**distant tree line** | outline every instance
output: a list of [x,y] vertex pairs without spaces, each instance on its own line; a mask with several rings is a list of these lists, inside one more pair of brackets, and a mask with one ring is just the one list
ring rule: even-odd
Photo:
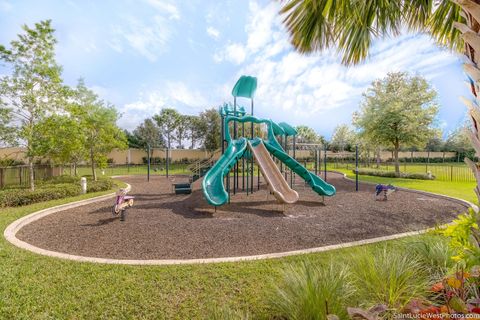
[[126,135],[129,147],[134,148],[139,148],[153,152],[153,148],[164,148],[189,149],[202,148],[210,152],[218,149],[221,145],[221,118],[216,108],[211,108],[201,112],[199,115],[185,115],[172,108],[163,108],[161,112],[155,115],[151,118],[146,119],[131,132],[125,130]]

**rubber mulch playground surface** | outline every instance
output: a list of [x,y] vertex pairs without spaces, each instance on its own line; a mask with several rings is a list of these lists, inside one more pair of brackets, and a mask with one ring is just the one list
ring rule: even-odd
[[[281,252],[329,245],[422,229],[451,221],[458,214],[467,210],[463,204],[443,198],[405,191],[398,191],[392,194],[386,202],[374,200],[374,185],[360,184],[360,191],[355,193],[355,184],[339,174],[329,173],[328,181],[337,187],[337,196],[323,199],[298,180],[295,189],[300,193],[300,200],[295,204],[284,207],[277,203],[264,186],[252,195],[241,193],[232,196],[231,204],[218,208],[216,212],[204,201],[199,181],[194,184],[194,192],[190,195],[176,195],[172,193],[171,182],[164,177],[154,176],[149,183],[144,176],[127,177],[122,179],[132,185],[131,195],[136,196],[134,208],[130,208],[125,222],[121,222],[118,217],[112,217],[111,210],[113,199],[79,207],[52,214],[22,228],[16,237],[42,248],[77,255],[96,257],[124,259],[162,259],[226,257]],[[182,178],[177,176],[176,182],[181,182]]]

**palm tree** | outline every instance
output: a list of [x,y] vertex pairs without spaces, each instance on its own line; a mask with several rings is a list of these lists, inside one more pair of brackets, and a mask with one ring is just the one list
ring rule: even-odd
[[[357,64],[367,57],[373,38],[398,35],[403,29],[418,32],[428,32],[441,45],[463,53],[469,62],[464,64],[464,69],[468,76],[473,99],[462,99],[466,105],[473,125],[470,134],[470,139],[477,154],[480,154],[480,96],[480,71],[479,67],[480,59],[480,0],[334,0],[283,0],[280,14],[284,17],[283,21],[290,34],[291,42],[297,51],[301,53],[310,53],[334,47],[337,48],[342,57],[342,62],[346,65]],[[475,191],[480,202],[480,170],[474,162],[466,158],[466,162],[475,174],[477,184]]]

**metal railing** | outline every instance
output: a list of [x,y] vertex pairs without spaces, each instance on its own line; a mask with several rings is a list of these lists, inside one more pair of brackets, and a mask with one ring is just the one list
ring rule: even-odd
[[[30,177],[29,166],[25,165],[20,166],[4,167],[0,167],[0,189],[7,187],[17,186],[20,187],[28,187],[30,184]],[[63,174],[63,168],[58,166],[44,165],[34,165],[34,181],[40,181],[50,177],[61,175]]]

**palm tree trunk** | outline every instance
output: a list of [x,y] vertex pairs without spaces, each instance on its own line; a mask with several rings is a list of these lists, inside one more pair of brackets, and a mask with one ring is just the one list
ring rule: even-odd
[[[462,37],[465,43],[465,55],[471,63],[464,64],[464,70],[469,75],[470,89],[476,99],[471,99],[461,98],[466,105],[472,122],[472,130],[469,136],[477,155],[480,155],[480,109],[476,101],[480,92],[480,70],[478,64],[480,61],[480,56],[476,53],[480,51],[480,37],[479,33],[480,29],[480,5],[477,1],[469,0],[451,0],[463,9],[463,15],[465,16],[467,24],[455,22],[454,26],[462,33]],[[474,189],[480,203],[480,171],[478,165],[466,157],[465,159],[466,164],[470,167],[474,174],[478,185]]]

